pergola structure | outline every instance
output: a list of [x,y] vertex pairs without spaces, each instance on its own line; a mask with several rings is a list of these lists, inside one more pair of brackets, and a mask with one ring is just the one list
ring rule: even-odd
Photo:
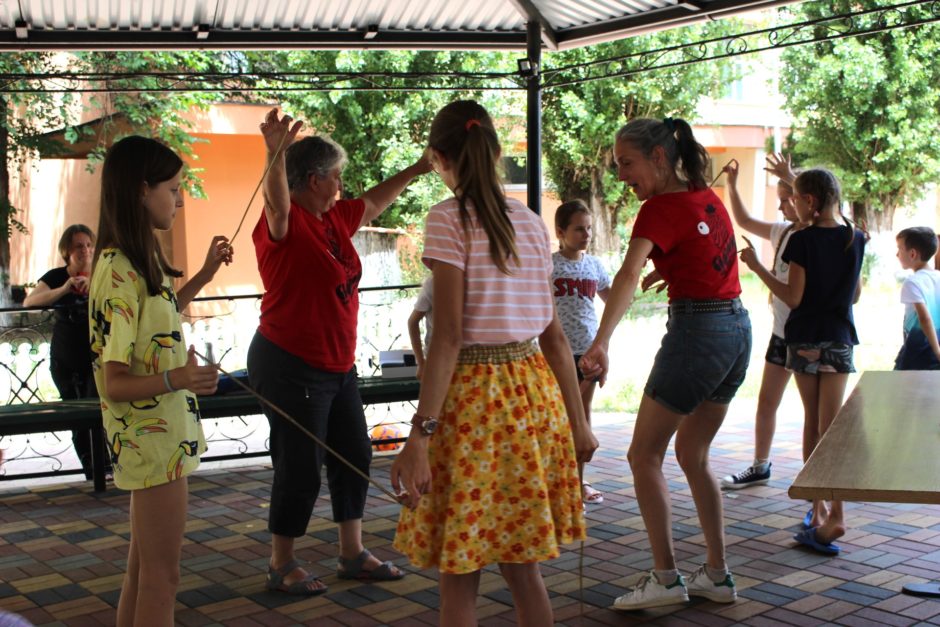
[[[743,12],[789,4],[795,0],[264,0],[137,0],[103,2],[99,0],[10,0],[0,3],[0,51],[97,50],[262,49],[408,49],[523,50],[517,74],[485,74],[459,79],[475,81],[474,87],[488,89],[484,81],[510,81],[509,89],[527,90],[527,175],[529,207],[539,212],[541,199],[541,97],[543,89],[689,64],[763,50],[858,35],[940,21],[940,0],[910,0],[893,5],[669,48],[563,68],[542,68],[542,51],[578,47],[726,17]],[[44,76],[0,76],[0,94],[13,91],[64,90],[40,85]],[[425,76],[423,86],[383,83],[370,76],[371,86],[356,89],[432,89],[428,82],[438,81],[456,90],[453,76]],[[355,75],[309,77],[302,89],[318,90],[344,88]],[[166,76],[168,89],[186,89],[186,76]],[[62,75],[54,78],[90,83],[103,77],[98,75]],[[416,77],[386,74],[381,78],[412,80]],[[198,90],[205,90],[207,77],[201,75]]]
[[99,2],[95,0],[20,0],[0,3],[0,51],[151,49],[324,49],[347,48],[374,49],[517,49],[527,51],[520,68],[527,92],[527,180],[530,207],[540,212],[541,192],[541,53],[544,46],[555,51],[718,18],[739,12],[782,5],[793,0],[473,0],[321,0],[139,0],[131,2]]

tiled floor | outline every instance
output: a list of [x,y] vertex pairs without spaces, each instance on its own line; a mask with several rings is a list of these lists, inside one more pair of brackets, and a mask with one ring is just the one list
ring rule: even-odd
[[[786,490],[799,468],[799,416],[781,423],[774,454],[774,479],[769,486],[725,494],[729,562],[735,574],[740,598],[733,606],[695,600],[690,605],[624,614],[607,608],[636,574],[651,567],[645,532],[633,494],[632,479],[623,454],[633,426],[626,419],[610,420],[596,430],[603,447],[588,473],[595,486],[605,491],[606,503],[589,508],[590,538],[583,551],[583,581],[579,579],[579,551],[577,545],[543,568],[560,625],[615,625],[639,623],[662,625],[878,625],[940,624],[940,603],[899,594],[903,583],[940,579],[940,506],[849,504],[847,514],[851,529],[842,541],[843,555],[829,559],[798,548],[791,539],[805,511],[805,503],[788,500]],[[320,501],[299,553],[330,584],[329,594],[304,601],[263,591],[269,536],[265,529],[271,473],[266,465],[200,471],[191,479],[191,500],[176,617],[182,625],[438,625],[436,574],[420,570],[395,583],[364,585],[340,581],[333,576],[336,534],[325,499]],[[113,625],[128,539],[128,496],[115,489],[97,497],[85,482],[26,488],[0,484],[0,609],[20,613],[37,625]],[[675,546],[682,570],[693,570],[703,558],[703,541],[687,485],[671,455],[664,466],[673,494]],[[717,473],[739,470],[751,458],[751,407],[738,405],[716,441],[712,458]],[[373,493],[364,523],[366,545],[381,558],[403,560],[390,549],[399,507]],[[483,625],[513,625],[512,602],[499,575],[488,570],[483,577],[478,608]],[[373,472],[385,482],[390,461],[388,457],[376,459]]]

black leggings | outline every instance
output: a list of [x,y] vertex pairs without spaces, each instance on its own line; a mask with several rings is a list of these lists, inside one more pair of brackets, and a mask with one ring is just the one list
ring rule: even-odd
[[[255,390],[283,410],[368,476],[372,456],[372,449],[359,392],[355,367],[345,373],[334,373],[316,369],[256,333],[249,348],[247,363],[250,383]],[[270,449],[274,472],[268,528],[271,533],[288,537],[299,537],[305,534],[321,484],[321,469],[325,461],[334,521],[340,522],[362,518],[369,483],[339,461],[281,416],[265,408],[270,427]]]

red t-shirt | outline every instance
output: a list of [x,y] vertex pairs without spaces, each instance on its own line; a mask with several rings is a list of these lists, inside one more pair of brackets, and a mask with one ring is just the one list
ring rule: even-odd
[[724,205],[711,189],[661,194],[644,202],[634,225],[631,238],[644,238],[653,242],[654,248],[650,256],[656,268],[668,285],[669,300],[688,299],[731,299],[737,297],[741,291],[738,274],[736,247],[732,223]]
[[362,274],[361,262],[352,242],[352,236],[359,227],[365,208],[364,201],[358,199],[350,201],[341,200],[320,219],[296,204],[291,203],[287,235],[280,242],[271,239],[264,212],[252,234],[259,270],[265,291],[262,301],[259,331],[266,338],[284,350],[301,358],[312,367],[331,372],[347,372],[352,368],[355,358],[358,305],[358,284]]

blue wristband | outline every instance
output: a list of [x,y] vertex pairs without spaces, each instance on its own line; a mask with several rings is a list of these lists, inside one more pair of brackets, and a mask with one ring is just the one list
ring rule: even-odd
[[163,374],[163,379],[168,392],[168,393],[172,393],[178,391],[178,390],[173,387],[170,381],[169,374],[170,370],[165,370]]

